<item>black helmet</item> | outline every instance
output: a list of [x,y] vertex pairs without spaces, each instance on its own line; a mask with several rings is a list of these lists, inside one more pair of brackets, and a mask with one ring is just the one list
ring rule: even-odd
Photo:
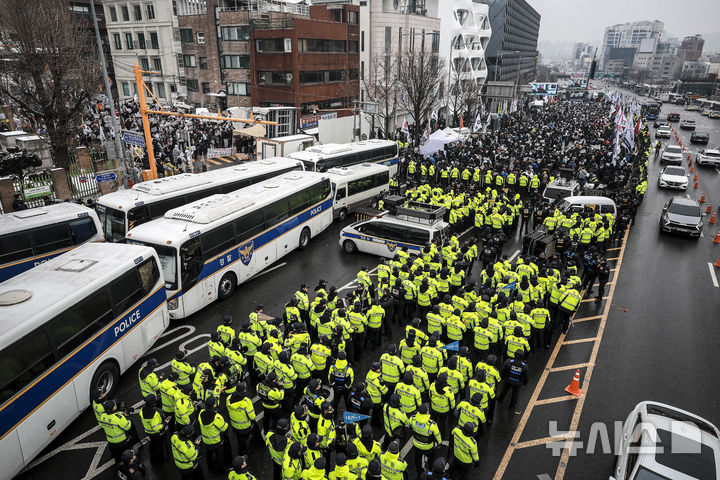
[[288,451],[288,455],[289,454],[291,458],[299,458],[302,452],[302,446],[299,442],[295,442],[289,447]]
[[194,434],[194,429],[192,425],[186,425],[181,429],[180,434],[180,436],[184,439],[191,439]]
[[186,357],[187,353],[186,350],[177,350],[179,351],[175,354],[175,358],[178,360],[182,360]]
[[289,431],[290,427],[290,426],[289,422],[287,418],[282,418],[277,421],[276,426],[275,425],[276,430]]
[[518,326],[517,326],[514,328],[513,335],[518,337],[523,335],[523,332],[522,327]]
[[475,423],[473,422],[468,422],[466,423],[465,423],[462,430],[464,435],[468,436],[472,436],[476,427]]
[[396,408],[400,406],[400,398],[399,394],[394,393],[390,396],[389,401],[389,405],[392,407]]
[[146,363],[146,367],[148,367],[152,369],[156,368],[158,365],[158,363],[156,359],[154,358],[149,358]]
[[129,463],[135,455],[135,453],[132,449],[128,449],[128,450],[123,451],[120,458],[121,462],[125,464]]
[[242,470],[247,464],[247,456],[243,455],[241,456],[237,456],[233,459],[232,464],[232,468],[237,471]]
[[230,325],[232,322],[232,316],[230,315],[224,315],[223,319],[223,323],[226,325]]
[[144,401],[145,405],[155,405],[157,401],[157,399],[155,395],[151,393],[144,397]]

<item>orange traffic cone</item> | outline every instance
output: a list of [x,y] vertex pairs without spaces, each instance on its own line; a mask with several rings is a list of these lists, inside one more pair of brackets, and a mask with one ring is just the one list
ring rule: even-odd
[[714,266],[717,268],[720,268],[720,258],[719,260],[715,262]]
[[[690,170],[691,173],[695,171],[693,165],[692,167],[691,165]],[[695,178],[696,181],[698,179],[696,178]],[[697,173],[696,176],[697,177]]]
[[712,209],[712,202],[709,202],[708,206],[707,204],[706,212],[704,213],[708,214],[711,213]]
[[712,216],[709,221],[710,224],[715,224],[716,222],[716,214],[717,213],[713,212]]
[[692,160],[691,159],[691,155],[692,154],[688,153],[687,158],[688,161]]
[[[695,181],[699,180],[698,179],[698,174],[696,171],[693,179]],[[692,167],[691,170],[692,172]]]
[[580,371],[578,368],[575,373],[574,377],[570,384],[565,389],[565,391],[577,397],[582,393],[582,391],[579,386],[580,376]]
[[694,189],[697,189],[699,185],[698,182],[695,182],[694,185]]
[[704,199],[706,198],[706,194],[704,191],[699,201],[699,203],[703,203],[707,200]]

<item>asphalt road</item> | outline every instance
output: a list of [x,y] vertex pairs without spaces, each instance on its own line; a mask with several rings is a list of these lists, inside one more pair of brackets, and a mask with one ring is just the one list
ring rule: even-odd
[[[606,297],[600,305],[584,302],[569,333],[558,347],[556,332],[552,350],[539,352],[530,359],[530,383],[522,391],[517,409],[498,405],[493,426],[480,443],[481,466],[472,473],[474,478],[561,478],[606,479],[613,472],[614,458],[611,453],[601,453],[600,441],[595,441],[594,454],[587,451],[591,426],[597,422],[606,425],[611,445],[614,437],[613,422],[623,420],[638,401],[652,399],[685,408],[720,425],[717,401],[707,394],[720,391],[720,377],[711,374],[710,364],[720,329],[715,321],[720,301],[708,266],[720,258],[720,246],[710,242],[720,227],[706,225],[703,238],[696,240],[657,234],[661,207],[674,192],[657,190],[658,165],[651,161],[649,187],[624,250],[616,246],[608,255],[614,268]],[[196,363],[207,359],[206,338],[226,313],[243,320],[258,302],[264,304],[268,314],[280,314],[283,305],[303,281],[313,287],[320,277],[339,287],[350,283],[361,265],[376,266],[378,258],[363,254],[347,256],[336,243],[341,225],[336,223],[314,240],[305,252],[293,252],[261,275],[242,285],[228,301],[214,304],[186,320],[174,323],[151,353],[162,364],[167,363],[180,345],[193,352],[190,360]],[[63,477],[110,480],[112,475],[104,438],[89,410],[70,426],[18,479],[48,479],[62,472]],[[682,117],[695,118],[699,128],[711,133],[710,145],[720,144],[720,122],[674,106],[663,106],[662,118],[670,111],[680,111]],[[117,397],[130,405],[140,401],[136,366],[122,377]],[[700,169],[698,189],[689,194],[720,192],[720,173],[711,168]],[[252,471],[258,478],[270,478],[271,464],[264,447],[258,444],[251,459]],[[580,432],[577,455],[562,456],[563,443],[553,443],[572,425]],[[579,400],[570,399],[563,389],[571,381],[576,365],[580,367],[582,394]],[[364,378],[368,364],[380,355],[379,351],[366,352],[360,365],[355,365],[356,378]],[[171,459],[149,478],[176,478]],[[507,244],[505,252],[512,255],[519,246],[519,237]],[[689,132],[681,131],[683,143],[689,142]],[[412,454],[406,458],[412,471]],[[716,205],[720,205],[720,193],[716,193]],[[597,424],[592,432],[603,430]],[[392,342],[400,340],[398,331]]]

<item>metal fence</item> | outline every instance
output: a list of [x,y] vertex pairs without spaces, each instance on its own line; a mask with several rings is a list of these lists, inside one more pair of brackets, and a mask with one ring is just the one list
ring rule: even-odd
[[49,172],[41,172],[27,175],[22,181],[14,178],[13,183],[16,192],[20,193],[24,193],[24,197],[26,205],[31,208],[42,206],[48,203],[52,203],[57,200],[53,186],[52,178]]

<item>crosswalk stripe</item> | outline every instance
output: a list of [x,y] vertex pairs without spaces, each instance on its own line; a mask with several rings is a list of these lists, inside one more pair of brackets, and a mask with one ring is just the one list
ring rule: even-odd
[[214,165],[222,165],[222,163],[212,159],[208,159],[208,162],[212,163]]
[[226,163],[233,163],[233,160],[226,157],[220,157],[217,159],[221,160]]

